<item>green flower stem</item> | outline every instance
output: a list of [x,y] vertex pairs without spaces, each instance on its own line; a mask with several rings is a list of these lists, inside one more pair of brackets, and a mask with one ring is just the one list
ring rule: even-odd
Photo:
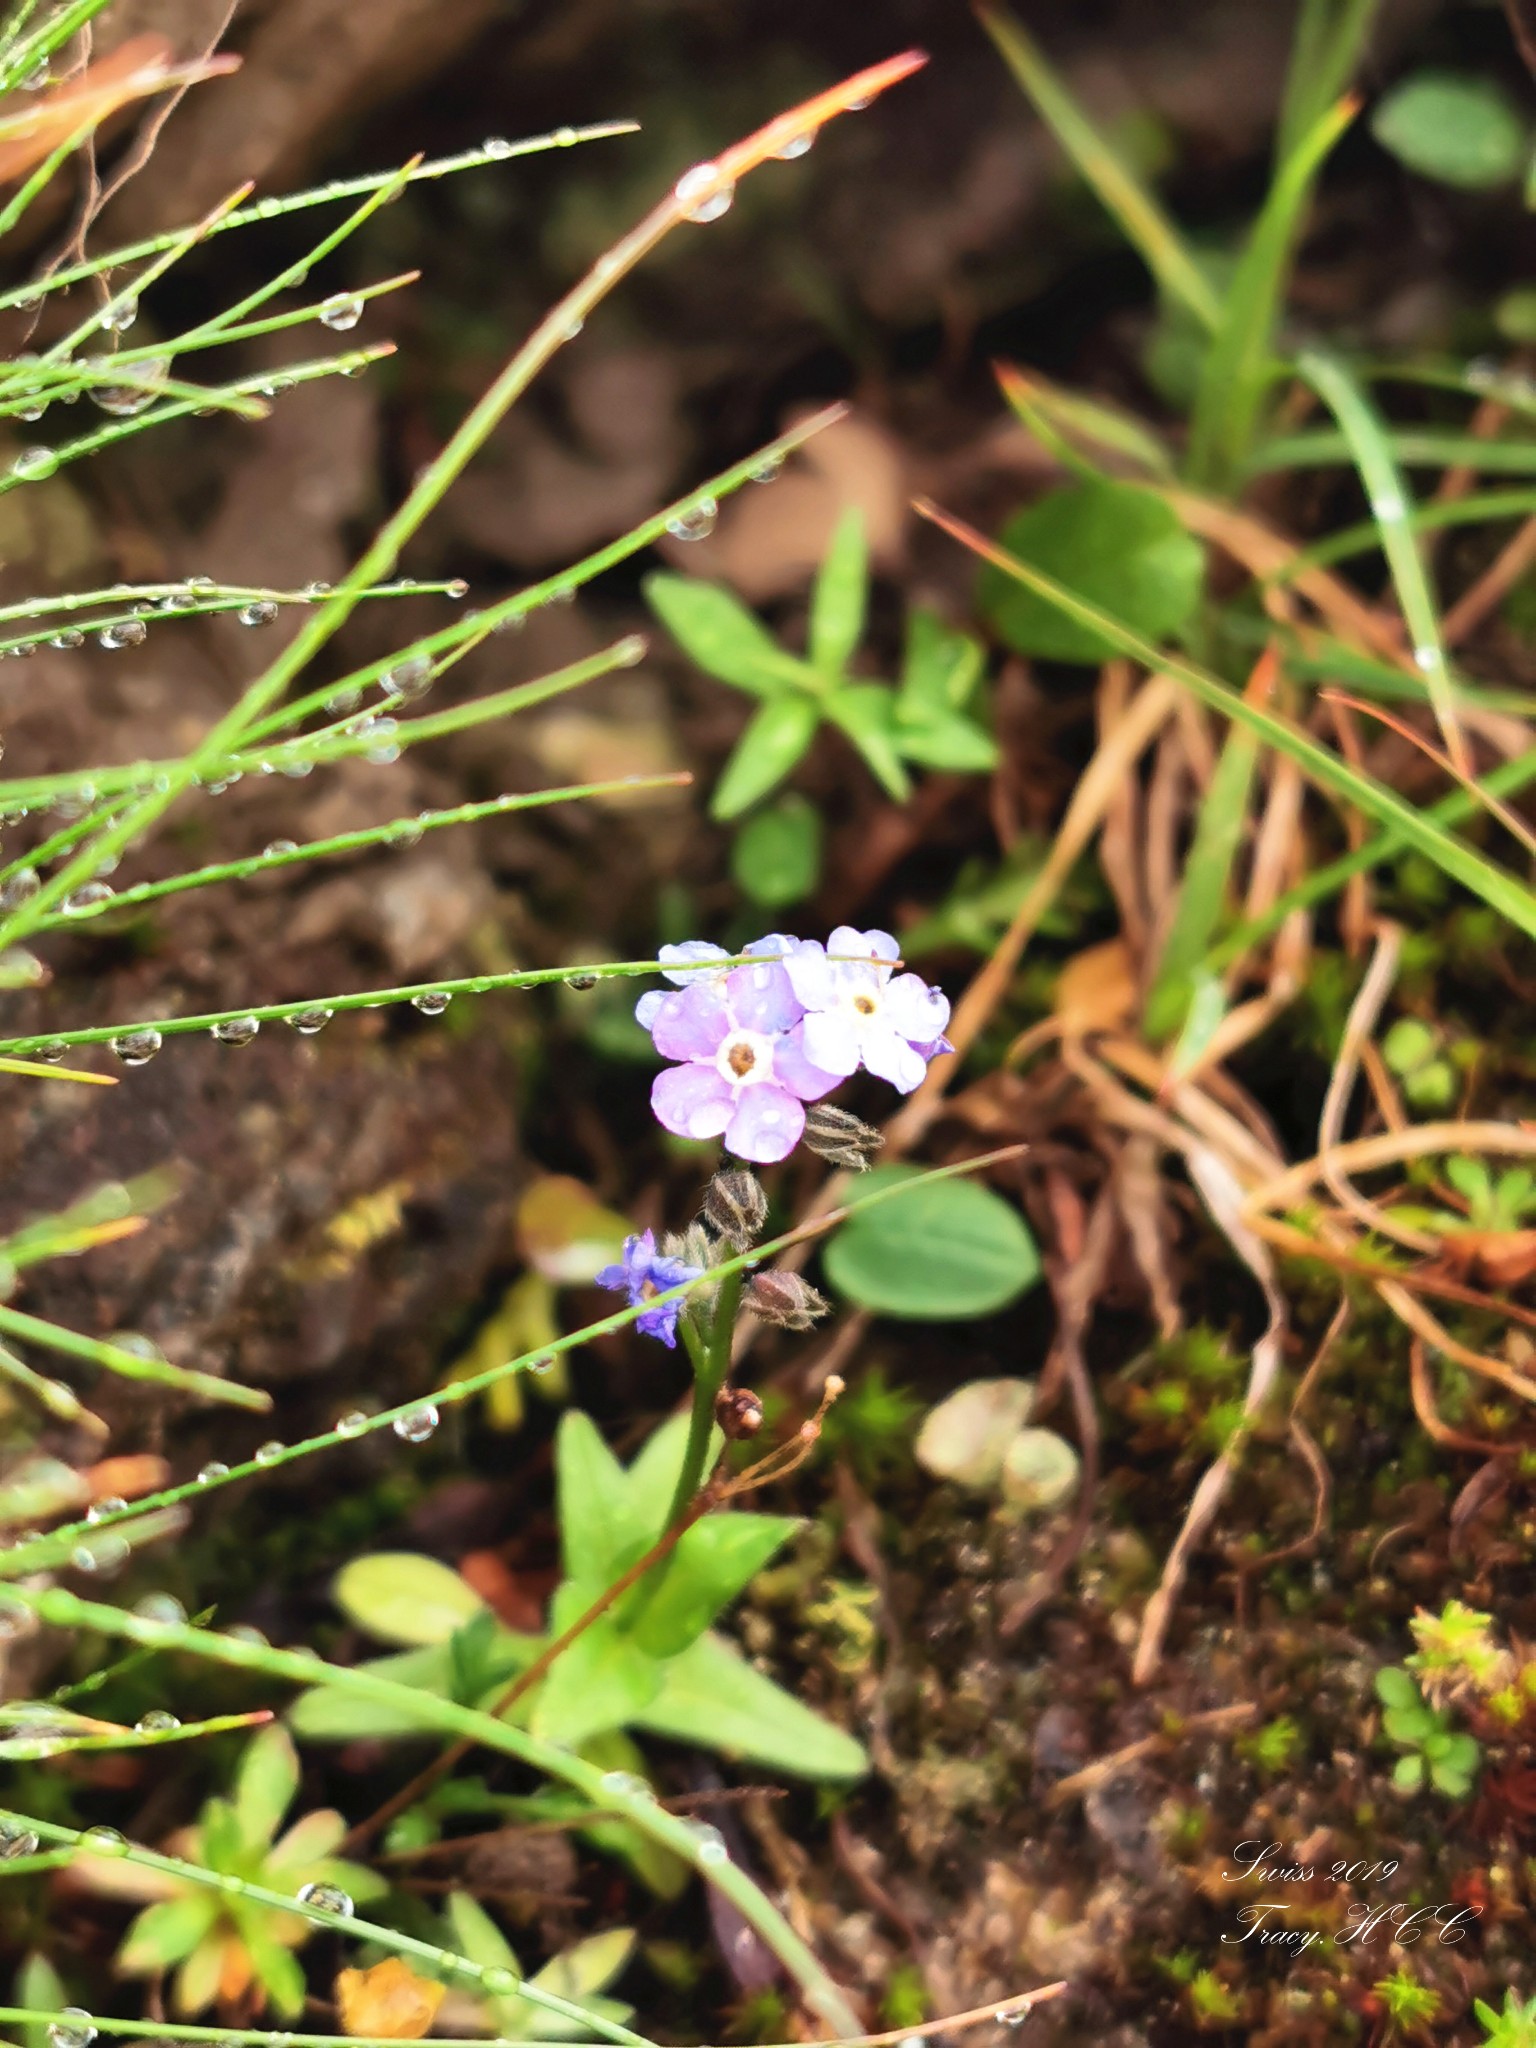
[[259,1412],[271,1410],[271,1395],[213,1375],[177,1367],[166,1360],[147,1357],[78,1333],[0,1303],[0,1333],[103,1367],[128,1379],[164,1385],[181,1391]]
[[[13,1586],[9,1595],[34,1611],[48,1626],[97,1631],[167,1652],[193,1655],[305,1688],[319,1684],[391,1709],[428,1730],[465,1737],[575,1788],[596,1808],[616,1812],[642,1833],[682,1858],[727,1899],[781,1961],[809,2005],[836,2033],[857,2034],[859,2025],[847,2001],[811,1951],[747,1874],[728,1860],[715,1862],[691,1827],[647,1797],[637,1796],[592,1764],[556,1744],[544,1742],[489,1715],[367,1672],[182,1624],[151,1619],[81,1599],[62,1589],[37,1590]],[[305,1906],[304,1916],[343,1933],[379,1941],[403,1954],[427,1952],[436,1963],[440,1953],[395,1932]],[[240,1893],[258,1903],[296,1910],[294,1901],[242,1883]],[[77,1839],[73,1832],[27,1821],[44,1840]],[[604,2024],[609,2039],[640,2045],[642,2037]],[[188,1868],[168,1858],[154,1858],[151,1864],[185,1877]],[[520,1984],[519,1995],[568,2010],[564,2002],[535,1997],[535,1986]],[[603,2025],[584,2013],[583,2027]],[[139,1861],[150,1852],[132,1851]]]
[[[346,1914],[337,1913],[250,1880],[212,1870],[202,1865],[130,1844],[115,1851],[111,1859],[155,1871],[176,1881],[218,1891],[242,1903],[296,1916],[418,1961],[433,1973],[444,1970],[482,1984],[487,1967],[399,1931]],[[178,1647],[214,1657],[213,1643],[252,1652],[255,1647],[182,1625],[145,1622],[108,1607],[96,1607],[66,1594],[40,1596],[42,1601],[79,1616],[64,1626],[96,1626],[145,1641],[144,1631],[174,1631],[193,1640]],[[517,1995],[566,2019],[579,2021],[584,2037],[595,2031],[624,2048],[655,2048],[646,2038],[526,1980],[517,1983]],[[92,1854],[89,1833],[28,1816],[13,1816],[41,1839]],[[264,1650],[262,1657],[314,1670],[314,1662],[293,1654]],[[249,1664],[250,1658],[222,1657],[218,1661]],[[114,1621],[133,1625],[114,1630],[106,1625]],[[271,2033],[259,2037],[270,2043]]]
[[730,1369],[733,1336],[747,1265],[755,1264],[760,1254],[755,1252],[726,1268],[715,1268],[712,1273],[722,1275],[702,1364],[696,1359],[689,1432],[677,1485],[665,1520],[668,1527],[676,1523],[686,1511],[703,1485],[710,1443],[715,1423],[715,1402]]

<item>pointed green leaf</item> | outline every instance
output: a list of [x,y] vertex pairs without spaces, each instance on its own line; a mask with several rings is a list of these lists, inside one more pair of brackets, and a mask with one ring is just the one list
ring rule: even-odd
[[420,1554],[396,1551],[355,1558],[339,1572],[332,1586],[333,1597],[350,1620],[376,1638],[405,1646],[425,1646],[446,1642],[455,1630],[484,1610],[485,1603],[455,1570],[435,1559]]
[[220,1915],[219,1895],[211,1889],[189,1887],[182,1895],[147,1907],[132,1923],[116,1957],[116,1968],[126,1975],[155,1975],[182,1962],[196,1947]]
[[[580,1940],[554,1957],[529,1983],[581,2006],[585,2011],[624,2023],[631,2016],[632,2007],[600,1996],[606,1986],[616,1978],[629,1962],[637,1937],[633,1929],[617,1928]],[[559,2041],[582,2039],[590,2030],[576,2019],[554,2012],[525,1999],[494,2001],[498,2028],[504,2036]]]
[[806,692],[791,690],[767,703],[752,717],[728,761],[711,799],[711,815],[721,823],[737,816],[775,787],[797,764],[813,740],[820,718],[818,702]]
[[868,594],[868,550],[863,513],[850,505],[841,516],[819,570],[812,595],[808,637],[809,657],[814,668],[829,681],[841,675],[857,648],[864,629]]
[[241,1928],[241,1938],[250,1956],[257,1978],[265,1988],[271,2004],[280,2017],[294,2021],[302,2013],[308,1989],[303,1968],[290,1948],[283,1945],[271,1931],[271,1920],[250,1917]]
[[474,1897],[466,1893],[457,1891],[449,1893],[445,1911],[455,1951],[484,1969],[507,1969],[518,1979],[523,1976],[522,1965],[499,1928]]
[[775,696],[791,682],[800,665],[780,648],[754,614],[723,587],[685,576],[656,572],[644,579],[643,588],[648,602],[682,647],[699,666],[722,681],[761,697]]
[[272,1841],[301,1781],[299,1761],[289,1733],[280,1725],[274,1723],[261,1731],[244,1747],[233,1787],[233,1804],[246,1842],[253,1848],[264,1847]]
[[[674,1413],[651,1434],[628,1468],[626,1478],[630,1502],[638,1520],[653,1542],[663,1533],[668,1510],[681,1473],[690,1424],[688,1413]],[[706,1460],[706,1469],[712,1468],[724,1440],[718,1429],[712,1432],[711,1448]]]
[[[532,1734],[571,1749],[603,1732],[632,1725],[661,1689],[663,1667],[604,1616],[589,1625],[555,1662],[540,1686],[529,1726]],[[562,1592],[579,1591],[578,1612],[590,1604],[588,1588],[561,1588]],[[574,1618],[557,1606],[553,1623],[557,1630]]]
[[561,1420],[556,1438],[557,1495],[564,1567],[567,1579],[602,1588],[620,1575],[641,1555],[655,1537],[643,1513],[635,1507],[625,1472],[590,1418],[580,1410],[568,1410]]
[[908,617],[906,647],[896,711],[897,722],[921,724],[961,710],[968,704],[980,680],[984,665],[984,651],[980,642],[968,634],[950,630],[932,608],[915,607]]
[[[39,1950],[28,1953],[17,1975],[14,2002],[23,2008],[42,2013],[59,2013],[68,2002],[63,1983],[49,1958]],[[52,2048],[48,2024],[40,2021],[22,2026],[20,2030],[22,2048]]]
[[705,1517],[683,1533],[661,1583],[629,1628],[634,1640],[653,1657],[668,1658],[687,1648],[740,1592],[800,1524],[792,1517],[726,1512]]
[[775,909],[803,901],[814,892],[820,879],[823,837],[822,818],[815,806],[797,792],[789,792],[770,807],[753,814],[737,832],[730,853],[731,875],[746,897],[761,908]]
[[[1174,633],[1190,620],[1200,599],[1205,554],[1161,497],[1138,486],[1094,482],[1053,489],[1008,523],[999,542],[1013,557],[1058,581],[1086,604],[1113,605],[1117,616],[1152,641]],[[1113,641],[1060,610],[994,567],[982,571],[978,591],[982,612],[1007,644],[1021,652],[1065,661],[1098,663],[1118,650]]]
[[728,1756],[814,1781],[843,1781],[862,1776],[869,1766],[863,1749],[851,1736],[816,1714],[756,1670],[719,1636],[706,1633],[685,1652],[667,1662],[661,1692],[635,1717],[635,1726],[696,1746],[703,1734],[710,1746]]
[[920,722],[900,722],[894,737],[902,757],[919,765],[948,773],[986,773],[996,767],[1001,755],[993,737],[969,719],[958,715],[936,716]]
[[910,793],[911,783],[901,762],[894,725],[894,695],[886,685],[854,684],[830,692],[825,701],[825,714],[845,733],[887,793],[896,801],[904,801]]

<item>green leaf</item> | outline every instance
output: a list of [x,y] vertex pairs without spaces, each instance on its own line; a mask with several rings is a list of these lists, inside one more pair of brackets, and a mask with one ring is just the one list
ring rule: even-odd
[[936,717],[921,723],[899,723],[895,741],[903,757],[920,765],[949,773],[985,773],[996,767],[1001,755],[991,735],[965,717],[954,715],[946,718]]
[[[529,1724],[531,1733],[571,1749],[603,1732],[632,1725],[662,1687],[663,1667],[605,1615],[596,1620],[560,1655],[541,1684]],[[561,1588],[551,1618],[555,1634],[571,1624],[592,1602],[593,1588],[571,1583]]]
[[915,1320],[963,1319],[991,1314],[1018,1297],[1041,1277],[1036,1244],[1016,1209],[991,1190],[965,1179],[935,1182],[864,1212],[861,1205],[867,1195],[898,1180],[916,1177],[915,1167],[879,1167],[863,1177],[851,1194],[852,1212],[824,1249],[824,1265],[830,1281],[847,1299],[874,1312]]
[[634,1640],[653,1657],[670,1658],[688,1647],[744,1588],[799,1525],[794,1517],[728,1512],[709,1515],[690,1527],[679,1540],[660,1584],[628,1626]]
[[825,713],[852,742],[881,786],[895,801],[904,801],[910,793],[910,781],[900,759],[894,725],[894,693],[886,686],[872,684],[852,684],[830,692],[825,700]]
[[1464,190],[1490,189],[1512,182],[1521,171],[1529,141],[1525,123],[1505,92],[1492,78],[1423,69],[1398,84],[1376,106],[1369,125],[1376,140],[1410,170]]
[[981,680],[985,659],[982,644],[969,634],[950,630],[936,612],[926,607],[915,607],[908,617],[905,655],[896,708],[897,723],[924,724],[965,708]]
[[1378,1699],[1386,1706],[1400,1709],[1422,1706],[1422,1699],[1417,1684],[1409,1673],[1400,1666],[1388,1666],[1377,1672],[1374,1682],[1374,1689]]
[[242,1926],[240,1938],[248,1952],[257,1978],[265,1988],[270,2002],[281,2018],[296,2020],[303,2010],[308,1987],[303,1969],[294,1953],[271,1934],[267,1921],[251,1917]]
[[[633,1929],[620,1927],[580,1940],[554,1957],[529,1982],[539,1988],[581,2005],[584,2009],[623,2022],[629,2018],[633,2008],[599,1995],[626,1968],[638,1939]],[[556,2041],[578,2039],[593,2030],[583,2028],[579,2021],[523,2000],[498,1999],[495,2004],[498,2029],[504,2036]]]
[[[425,1734],[424,1724],[390,1702],[379,1702],[321,1685],[302,1693],[287,1710],[288,1726],[307,1741],[340,1741]],[[434,1646],[364,1663],[358,1669],[444,1699],[451,1697],[451,1661],[448,1646]]]
[[808,637],[809,657],[814,668],[829,681],[841,675],[858,645],[863,632],[868,596],[868,552],[863,513],[855,506],[844,510],[819,570],[812,595]]
[[[688,1413],[675,1413],[651,1434],[628,1468],[625,1478],[632,1510],[651,1543],[663,1533],[667,1515],[681,1473],[690,1426]],[[713,1430],[706,1468],[712,1468],[724,1441],[718,1430]]]
[[455,1630],[485,1610],[483,1600],[456,1572],[438,1560],[416,1553],[380,1553],[357,1558],[341,1569],[332,1585],[332,1595],[349,1619],[372,1636],[403,1646],[421,1647],[446,1642]]
[[[604,1853],[626,1862],[653,1893],[664,1900],[676,1899],[691,1881],[692,1867],[668,1847],[637,1829],[627,1820],[608,1818],[593,1821],[579,1829],[583,1837]],[[602,1771],[625,1771],[643,1779],[647,1773],[645,1760],[636,1744],[622,1731],[608,1731],[582,1745],[582,1755]]]
[[1393,1785],[1400,1791],[1413,1792],[1421,1788],[1424,1776],[1424,1761],[1418,1754],[1410,1754],[1402,1757],[1397,1761],[1392,1774]]
[[722,822],[732,819],[763,797],[794,768],[813,740],[821,716],[816,698],[796,689],[766,703],[751,719],[732,753],[713,794],[710,808],[712,817]]
[[[63,1983],[49,1958],[39,1950],[28,1953],[17,1975],[13,2002],[25,2009],[43,2013],[59,2013],[68,2002]],[[52,2048],[48,2024],[40,2021],[24,2025],[19,2030],[23,2048]]]
[[455,1891],[448,1895],[445,1912],[455,1951],[484,1969],[506,1969],[520,1979],[523,1975],[522,1965],[499,1928],[472,1895]]
[[116,1968],[126,1975],[153,1975],[177,1965],[190,1955],[217,1920],[221,1910],[218,1892],[208,1889],[188,1887],[181,1895],[149,1906],[134,1919],[116,1957]]
[[300,1782],[300,1765],[290,1736],[281,1725],[274,1724],[260,1731],[244,1748],[235,1778],[232,1801],[245,1840],[252,1848],[263,1847],[273,1840]]
[[556,1437],[558,1516],[562,1539],[562,1556],[566,1579],[603,1589],[633,1564],[658,1534],[635,1505],[623,1470],[589,1416],[578,1410],[568,1410],[561,1420]]
[[816,1714],[756,1670],[719,1636],[705,1633],[687,1651],[665,1663],[662,1690],[635,1720],[639,1728],[696,1746],[704,1738],[710,1747],[728,1756],[814,1781],[846,1781],[863,1775],[869,1766],[863,1748],[850,1736]]
[[774,909],[803,901],[814,892],[820,878],[823,837],[822,817],[813,804],[797,793],[790,793],[746,821],[734,838],[730,856],[731,874],[746,897],[760,907]]
[[[999,542],[1015,558],[1061,582],[1086,604],[1114,606],[1117,617],[1152,641],[1175,632],[1190,620],[1199,601],[1204,571],[1204,553],[1160,496],[1129,484],[1095,483],[1067,486],[1048,493],[1005,526]],[[1056,608],[994,567],[982,571],[979,589],[980,608],[1001,637],[1020,652],[1068,661],[1098,663],[1119,650],[1111,639]]]
[[685,651],[702,668],[719,679],[763,698],[779,694],[800,666],[781,649],[754,614],[723,587],[684,576],[657,571],[643,579],[643,590],[648,602]]

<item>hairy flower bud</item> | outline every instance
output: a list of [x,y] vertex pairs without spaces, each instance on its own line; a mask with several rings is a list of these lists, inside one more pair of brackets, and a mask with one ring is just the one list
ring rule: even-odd
[[780,1270],[772,1270],[753,1275],[745,1290],[747,1305],[762,1321],[797,1332],[807,1330],[831,1308],[825,1297],[794,1273]]
[[742,1440],[756,1435],[761,1428],[764,1416],[763,1405],[757,1394],[748,1389],[725,1387],[716,1395],[715,1420],[728,1441]]
[[664,1255],[680,1259],[692,1267],[707,1269],[718,1258],[718,1250],[701,1227],[695,1223],[682,1233],[672,1232],[664,1235],[661,1248]]
[[703,1207],[704,1221],[738,1253],[749,1249],[756,1241],[766,1221],[768,1206],[766,1194],[755,1175],[745,1169],[726,1169],[715,1175],[706,1191]]
[[807,1147],[833,1164],[851,1171],[861,1172],[868,1169],[871,1155],[884,1145],[884,1137],[879,1131],[846,1111],[824,1103],[811,1106],[806,1112],[804,1138]]

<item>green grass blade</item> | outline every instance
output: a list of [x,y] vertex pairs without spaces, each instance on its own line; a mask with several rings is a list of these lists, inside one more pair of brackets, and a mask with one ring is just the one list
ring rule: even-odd
[[1251,446],[1266,391],[1274,376],[1273,338],[1304,213],[1321,166],[1353,116],[1356,104],[1346,99],[1329,108],[1287,158],[1275,178],[1232,281],[1202,374],[1192,420],[1188,469],[1192,480],[1203,487],[1224,490],[1230,486]]
[[1383,422],[1352,376],[1335,359],[1317,351],[1305,351],[1297,361],[1300,373],[1330,408],[1351,445],[1411,640],[1415,665],[1421,671],[1439,729],[1453,761],[1466,768],[1465,746],[1460,734],[1435,599],[1411,523],[1412,503],[1407,483],[1389,447]]
[[1221,315],[1217,297],[1177,229],[1154,196],[1110,146],[1026,31],[998,6],[983,3],[978,9],[979,19],[1028,97],[1080,174],[1118,224],[1168,296],[1186,306],[1205,327],[1215,329]]
[[1252,731],[1259,739],[1293,760],[1315,784],[1401,835],[1401,843],[1414,849],[1529,936],[1536,937],[1536,896],[1523,882],[1467,845],[1385,786],[1358,772],[1292,722],[1248,704],[1225,683],[1186,659],[1155,647],[1126,625],[922,500],[917,508],[981,556],[1150,670],[1172,677],[1213,710]]
[[[1407,468],[1464,466],[1478,473],[1536,476],[1536,441],[1501,441],[1454,430],[1408,429],[1386,431],[1385,444],[1398,464]],[[1326,427],[1277,436],[1261,443],[1246,462],[1244,474],[1249,477],[1297,468],[1348,466],[1355,462],[1355,449],[1346,434]]]
[[[1459,525],[1522,519],[1536,513],[1536,488],[1517,488],[1473,493],[1461,498],[1409,505],[1406,521],[1415,535]],[[1381,547],[1383,538],[1374,519],[1343,528],[1302,550],[1274,574],[1264,579],[1266,586],[1286,584],[1311,567],[1325,567]]]
[[1302,0],[1276,139],[1275,162],[1283,164],[1323,113],[1350,85],[1376,14],[1378,0]]

